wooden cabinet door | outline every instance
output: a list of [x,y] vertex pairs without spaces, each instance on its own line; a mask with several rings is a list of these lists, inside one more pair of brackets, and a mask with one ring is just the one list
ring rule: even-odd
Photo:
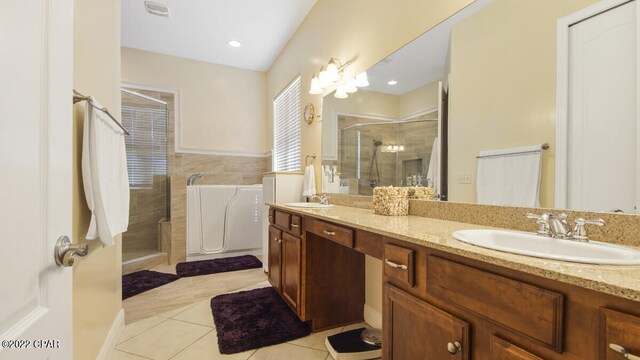
[[298,308],[300,301],[300,284],[301,262],[301,239],[284,232],[282,240],[282,295],[286,302],[290,305],[294,312],[299,313]]
[[[385,360],[470,360],[469,324],[425,302],[414,297],[403,291],[388,284],[384,285],[384,304],[383,351]],[[459,351],[455,351],[454,345],[458,345]]]
[[541,358],[530,353],[504,340],[493,335],[491,335],[490,344],[490,360],[542,360]]
[[268,264],[268,280],[279,293],[282,291],[281,286],[282,271],[281,267],[282,253],[282,231],[270,225],[269,230],[269,248],[268,257],[269,255]]
[[628,357],[632,359],[640,358],[640,317],[605,308],[600,308],[600,315],[601,320],[600,327],[601,348],[600,359],[605,360],[620,360],[625,359],[624,352],[636,357]]

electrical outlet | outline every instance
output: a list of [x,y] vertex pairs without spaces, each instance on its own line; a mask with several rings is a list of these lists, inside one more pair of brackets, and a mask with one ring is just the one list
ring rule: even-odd
[[458,184],[471,184],[471,174],[459,174],[458,177]]

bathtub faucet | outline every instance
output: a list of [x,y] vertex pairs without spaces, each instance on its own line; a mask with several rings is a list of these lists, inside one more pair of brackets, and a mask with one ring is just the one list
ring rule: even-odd
[[197,173],[192,175],[187,179],[187,186],[190,186],[195,184],[196,180],[203,176],[205,174],[201,173]]

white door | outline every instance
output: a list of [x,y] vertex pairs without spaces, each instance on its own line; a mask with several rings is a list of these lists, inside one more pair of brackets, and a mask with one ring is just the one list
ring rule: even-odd
[[56,266],[53,255],[55,242],[60,235],[68,235],[71,231],[72,137],[72,74],[73,4],[71,0],[1,0],[0,5],[0,77],[2,83],[0,90],[0,164],[2,180],[0,184],[0,292],[0,359],[72,359],[71,269]]
[[638,178],[636,172],[638,159],[637,114],[637,53],[636,2],[632,1],[600,13],[570,26],[569,31],[569,44],[567,142],[567,208],[572,209],[599,211],[621,210],[627,213],[637,213]]

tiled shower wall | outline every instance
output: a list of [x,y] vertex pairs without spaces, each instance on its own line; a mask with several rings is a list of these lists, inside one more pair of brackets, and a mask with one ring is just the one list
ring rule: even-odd
[[166,252],[171,265],[186,260],[186,182],[188,177],[195,173],[204,173],[203,177],[197,180],[197,184],[242,185],[258,184],[262,182],[262,174],[271,171],[271,156],[252,157],[182,153],[175,153],[174,131],[175,117],[174,95],[170,93],[142,90],[135,90],[139,92],[167,102],[169,110],[169,121],[167,129],[169,178],[170,188],[170,212],[171,234],[170,239],[165,238],[161,245],[161,251]]

